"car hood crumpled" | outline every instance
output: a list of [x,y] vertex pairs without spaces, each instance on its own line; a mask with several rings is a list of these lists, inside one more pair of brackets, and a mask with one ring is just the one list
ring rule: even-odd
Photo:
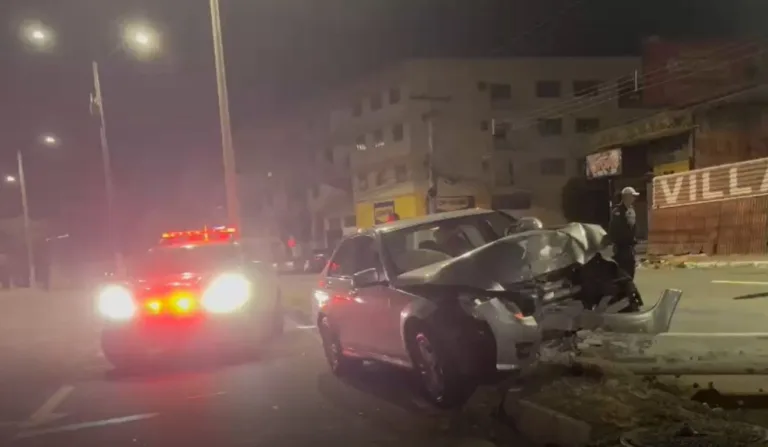
[[401,274],[393,281],[396,286],[403,287],[423,285],[446,286],[453,286],[491,291],[502,291],[509,285],[528,281],[538,276],[576,264],[584,264],[611,246],[606,233],[599,225],[579,223],[571,223],[561,227],[535,230],[513,234],[477,248],[459,257],[433,264]]

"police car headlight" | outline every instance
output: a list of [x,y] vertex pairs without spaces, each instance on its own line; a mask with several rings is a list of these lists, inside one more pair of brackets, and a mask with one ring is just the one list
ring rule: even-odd
[[127,320],[133,317],[137,311],[137,305],[130,290],[124,287],[116,285],[106,286],[99,294],[97,301],[97,306],[100,313],[107,318],[114,320]]
[[238,310],[245,306],[251,296],[251,283],[244,275],[232,273],[230,274],[223,274],[215,278],[203,294],[201,302],[204,309],[212,313],[230,313]]

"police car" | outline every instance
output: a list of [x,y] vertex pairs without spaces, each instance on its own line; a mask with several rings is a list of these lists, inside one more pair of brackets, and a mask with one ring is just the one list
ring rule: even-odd
[[267,254],[250,251],[247,245],[239,241],[233,228],[208,229],[166,233],[158,245],[147,252],[134,263],[126,280],[107,283],[97,294],[97,309],[104,322],[101,338],[102,350],[108,361],[118,368],[129,367],[173,354],[206,351],[217,353],[237,351],[246,352],[259,348],[270,337],[283,333],[283,311],[277,277]]

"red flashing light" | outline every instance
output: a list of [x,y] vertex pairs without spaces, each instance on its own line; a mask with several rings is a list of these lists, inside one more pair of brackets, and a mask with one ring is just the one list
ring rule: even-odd
[[185,231],[167,232],[162,234],[162,243],[166,244],[183,243],[210,242],[230,240],[237,231],[233,228],[222,228],[210,229],[206,228],[203,230]]
[[290,238],[289,238],[287,242],[287,246],[290,248],[294,248],[296,246],[296,242],[294,238],[292,237]]

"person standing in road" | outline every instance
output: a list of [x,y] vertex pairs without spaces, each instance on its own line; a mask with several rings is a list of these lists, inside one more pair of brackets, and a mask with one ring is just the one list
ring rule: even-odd
[[624,187],[621,192],[621,200],[619,204],[612,208],[608,234],[613,243],[614,259],[621,269],[634,279],[636,266],[636,260],[635,247],[637,243],[636,236],[636,213],[634,207],[634,203],[639,194],[633,187]]

